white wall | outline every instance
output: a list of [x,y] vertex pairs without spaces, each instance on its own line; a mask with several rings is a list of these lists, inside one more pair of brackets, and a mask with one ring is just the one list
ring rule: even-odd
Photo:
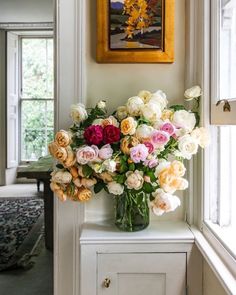
[[[86,7],[86,80],[87,78],[86,97],[88,106],[92,106],[100,99],[106,99],[110,110],[112,110],[119,105],[123,104],[128,98],[137,94],[140,90],[145,89],[152,91],[162,89],[167,95],[171,104],[178,102],[183,103],[184,84],[185,74],[185,0],[179,0],[175,1],[175,62],[171,64],[98,64],[95,59],[96,53],[96,0],[86,0]],[[86,206],[87,219],[94,215],[94,212],[108,212],[113,213],[112,202],[111,197],[102,198],[97,197]],[[182,202],[182,206],[174,212],[161,217],[161,220],[168,219],[176,219],[180,220],[184,218],[185,204],[184,200],[181,196]]]
[[15,23],[16,22],[24,22],[22,23],[31,22],[53,22],[53,0],[0,0],[0,23],[11,22]]
[[203,295],[227,295],[226,291],[223,288],[217,279],[215,275],[207,263],[208,262],[204,262],[203,267]]

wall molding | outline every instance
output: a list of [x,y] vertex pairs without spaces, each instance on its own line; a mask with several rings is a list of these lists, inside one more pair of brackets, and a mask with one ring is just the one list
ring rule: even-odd
[[51,22],[32,22],[22,23],[16,22],[18,23],[0,23],[0,29],[7,30],[52,30],[53,28],[53,23]]
[[[85,52],[84,47],[85,46],[83,28],[85,13],[85,1],[69,0],[55,0],[55,34],[56,54],[55,58],[56,62],[56,90],[56,106],[55,110],[56,126],[56,130],[63,129],[67,129],[71,122],[69,117],[70,105],[78,102],[85,103],[85,67],[84,56]],[[83,204],[72,202],[60,203],[55,197],[54,202],[54,257],[54,295],[78,295],[80,287],[79,282],[80,255],[79,246],[80,228],[84,220],[84,208]]]

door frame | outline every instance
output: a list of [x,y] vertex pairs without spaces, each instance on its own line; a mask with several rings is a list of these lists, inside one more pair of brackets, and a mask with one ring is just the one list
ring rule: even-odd
[[[82,28],[85,21],[85,0],[54,0],[54,14],[55,70],[55,130],[65,129],[68,129],[71,123],[69,116],[70,108],[71,104],[78,103],[85,103],[85,68],[84,64],[85,46],[85,37]],[[54,295],[79,295],[79,282],[80,254],[79,243],[80,229],[84,219],[84,205],[71,202],[61,203],[57,198],[54,198]]]

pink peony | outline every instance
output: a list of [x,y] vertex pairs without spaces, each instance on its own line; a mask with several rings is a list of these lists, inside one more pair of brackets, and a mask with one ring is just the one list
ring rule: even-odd
[[152,143],[150,142],[146,142],[142,143],[148,148],[149,155],[150,154],[154,151],[154,147]]
[[94,125],[87,127],[84,133],[84,137],[86,141],[87,144],[94,145],[98,145],[102,143],[103,139],[103,128],[99,125]]
[[113,149],[111,148],[110,144],[107,144],[103,146],[99,151],[99,155],[100,159],[105,160],[111,158],[113,153]]
[[175,132],[175,128],[173,124],[166,122],[168,123],[164,123],[161,127],[160,130],[163,131],[167,132],[171,137]]
[[91,146],[84,146],[78,149],[76,153],[76,158],[78,163],[82,165],[84,165],[88,163],[88,162],[95,161],[98,157],[99,150],[98,150],[97,146],[93,145]]
[[151,139],[154,145],[156,145],[160,146],[164,145],[169,141],[170,137],[170,136],[167,132],[163,131],[156,130],[152,133],[151,138]]
[[148,148],[143,144],[139,144],[135,146],[130,149],[130,156],[133,162],[136,163],[140,163],[140,161],[145,161],[148,155],[149,155]]

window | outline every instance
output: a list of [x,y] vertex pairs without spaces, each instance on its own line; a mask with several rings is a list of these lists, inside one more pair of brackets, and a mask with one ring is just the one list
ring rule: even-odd
[[48,37],[20,37],[20,131],[20,162],[37,160],[38,158],[47,154],[47,147],[49,142],[53,140],[54,126],[54,98],[53,65],[53,39]]
[[[211,106],[211,145],[208,157],[208,171],[207,173],[209,177],[206,181],[208,188],[208,196],[205,200],[205,211],[204,215],[205,223],[216,236],[233,257],[236,258],[236,241],[235,237],[236,227],[236,184],[235,186],[236,174],[235,166],[236,160],[236,109],[235,105],[236,101],[236,82],[235,84],[236,71],[236,0],[211,0],[212,26],[212,39],[211,50],[212,64],[211,87],[211,95],[212,99]],[[231,107],[231,111],[224,111],[223,106],[228,101]],[[216,107],[216,101],[227,99]]]

